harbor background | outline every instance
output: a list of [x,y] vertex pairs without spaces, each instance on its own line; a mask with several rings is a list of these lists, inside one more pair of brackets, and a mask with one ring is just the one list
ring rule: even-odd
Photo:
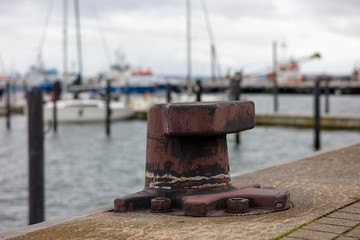
[[[112,203],[115,198],[143,189],[144,184],[146,125],[146,121],[134,120],[113,122],[111,138],[106,136],[104,124],[72,124],[60,125],[57,133],[50,132],[45,135],[46,220],[54,219]],[[28,221],[27,188],[28,151],[27,146],[27,121],[25,115],[13,115],[11,119],[12,123],[11,131],[6,130],[5,118],[0,118],[1,133],[0,142],[0,160],[3,167],[0,170],[0,232],[8,231],[21,226],[26,226]],[[297,158],[303,157],[314,152],[313,147],[313,129],[281,127],[257,126],[253,129],[242,133],[241,137],[242,143],[236,147],[234,135],[228,135],[228,145],[231,171],[233,175]],[[344,130],[323,130],[321,135],[322,143],[322,151],[360,142],[360,132]],[[309,95],[279,95],[279,112],[312,113],[313,96]],[[330,113],[360,114],[360,95],[330,95]],[[255,102],[256,113],[272,112],[272,94],[245,94],[244,97]]]

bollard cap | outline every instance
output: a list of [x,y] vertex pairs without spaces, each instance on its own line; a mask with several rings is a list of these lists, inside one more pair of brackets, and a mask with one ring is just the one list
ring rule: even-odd
[[223,102],[205,102],[183,103],[176,103],[163,105],[165,117],[165,134],[172,135],[194,136],[219,135],[224,135],[230,133],[234,133],[253,128],[255,125],[255,109],[253,101],[225,101]]

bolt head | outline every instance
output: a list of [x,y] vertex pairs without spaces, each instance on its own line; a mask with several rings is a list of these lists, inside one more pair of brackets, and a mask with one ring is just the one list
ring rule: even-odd
[[244,198],[230,198],[228,199],[227,200],[227,207],[226,211],[232,213],[243,213],[249,211],[249,200]]
[[171,206],[171,202],[170,198],[162,197],[157,197],[152,199],[151,200],[151,210],[149,211],[156,213],[167,212],[172,211]]

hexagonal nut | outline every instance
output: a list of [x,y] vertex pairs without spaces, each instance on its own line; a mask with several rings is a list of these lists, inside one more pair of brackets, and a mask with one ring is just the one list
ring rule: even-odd
[[170,198],[162,197],[158,197],[151,199],[151,210],[149,211],[157,213],[166,212],[172,211],[171,206],[171,202]]
[[228,199],[227,200],[227,207],[226,211],[232,213],[243,213],[249,211],[249,200],[244,198],[230,198]]

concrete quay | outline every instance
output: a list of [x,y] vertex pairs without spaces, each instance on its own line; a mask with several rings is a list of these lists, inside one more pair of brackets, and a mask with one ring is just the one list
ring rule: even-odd
[[286,240],[307,239],[360,239],[360,142],[358,144],[330,151],[316,153],[308,157],[259,170],[232,177],[232,183],[247,182],[259,183],[263,187],[274,187],[290,191],[293,206],[289,210],[261,215],[201,218],[172,216],[160,214],[120,213],[113,213],[111,206],[51,222],[46,222],[16,230],[8,233],[0,234],[0,239],[140,239],[282,239]]

